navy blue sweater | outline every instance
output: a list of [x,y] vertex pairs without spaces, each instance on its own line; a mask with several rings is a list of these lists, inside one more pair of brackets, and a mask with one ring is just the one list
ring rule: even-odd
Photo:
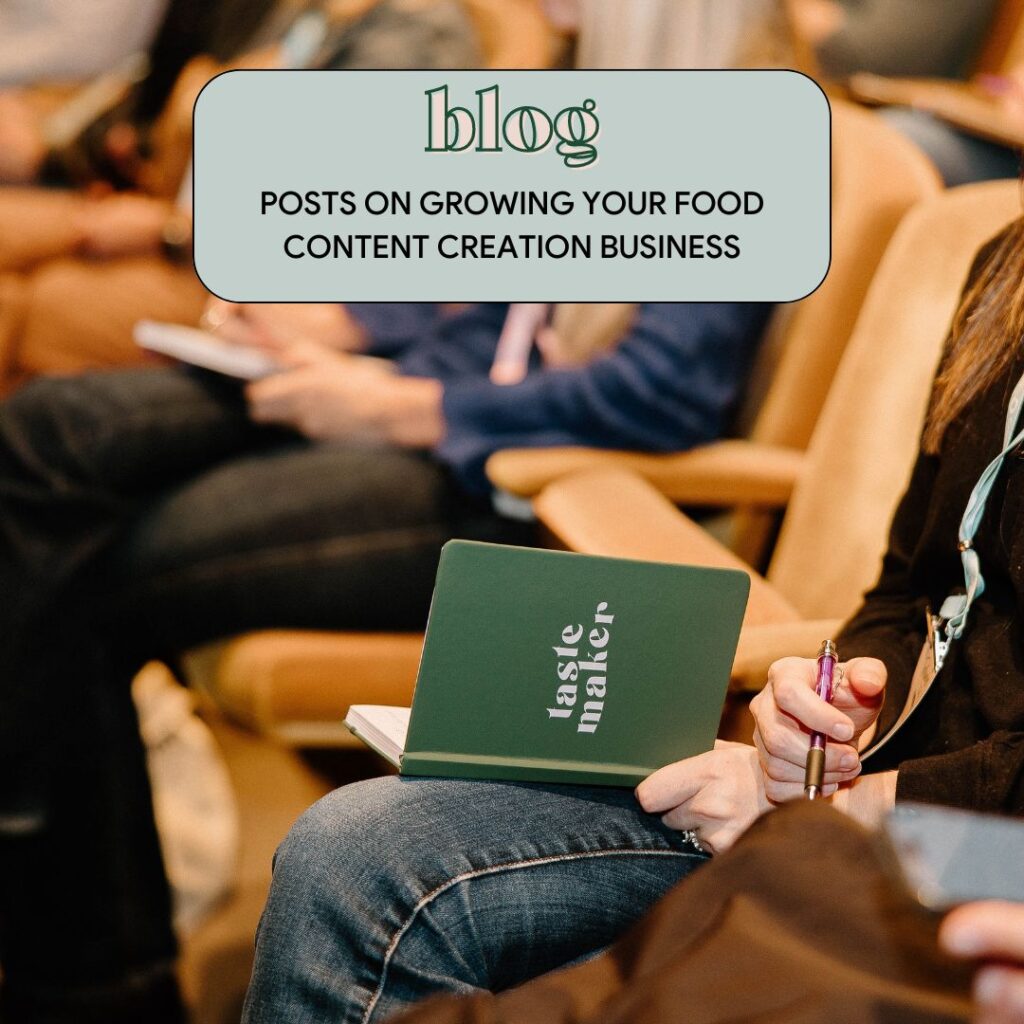
[[505,304],[480,304],[448,317],[432,304],[363,304],[348,307],[370,335],[370,353],[394,359],[403,374],[441,379],[444,385],[443,409],[447,425],[446,436],[433,452],[469,490],[481,494],[489,489],[483,466],[489,455],[502,448],[574,445],[662,452],[682,450],[717,439],[726,431],[772,306],[765,304],[717,303],[642,304],[627,337],[613,349],[580,367],[545,370],[535,358],[525,381],[512,386],[491,384],[488,374],[507,309]]

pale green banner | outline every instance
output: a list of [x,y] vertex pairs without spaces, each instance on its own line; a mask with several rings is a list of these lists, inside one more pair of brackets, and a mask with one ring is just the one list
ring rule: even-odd
[[830,261],[830,109],[814,81],[791,71],[356,72],[239,71],[222,74],[205,87],[195,107],[195,268],[211,292],[237,301],[792,301],[816,289]]

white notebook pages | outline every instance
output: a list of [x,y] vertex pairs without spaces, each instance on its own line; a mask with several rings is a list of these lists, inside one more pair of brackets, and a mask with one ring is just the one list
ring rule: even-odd
[[137,344],[144,349],[167,356],[185,363],[244,380],[257,380],[279,371],[281,367],[274,359],[259,349],[227,342],[206,331],[181,325],[142,320],[135,325],[133,334]]
[[374,705],[351,705],[343,723],[358,737],[370,747],[396,767],[400,767],[401,757],[404,751],[410,718],[410,708],[405,707]]

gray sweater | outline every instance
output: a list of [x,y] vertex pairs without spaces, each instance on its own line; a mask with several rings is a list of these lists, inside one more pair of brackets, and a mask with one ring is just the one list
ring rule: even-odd
[[992,21],[999,0],[837,0],[846,13],[846,25],[819,47],[818,54],[823,70],[832,77],[843,78],[857,71],[869,71],[884,75],[929,76],[963,78],[969,74]]

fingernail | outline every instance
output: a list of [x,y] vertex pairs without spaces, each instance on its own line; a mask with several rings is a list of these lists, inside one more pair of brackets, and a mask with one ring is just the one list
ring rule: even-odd
[[944,930],[943,937],[943,944],[950,952],[964,956],[974,956],[978,951],[977,937],[973,931],[968,928],[958,927]]
[[977,1002],[991,1005],[999,1002],[1005,985],[1005,977],[1004,972],[998,968],[988,968],[978,972],[974,987],[974,995]]
[[847,722],[834,727],[832,734],[834,738],[843,741],[851,739],[853,735],[853,726]]
[[852,754],[848,754],[841,757],[840,766],[843,770],[850,770],[857,766],[858,760],[857,756]]

